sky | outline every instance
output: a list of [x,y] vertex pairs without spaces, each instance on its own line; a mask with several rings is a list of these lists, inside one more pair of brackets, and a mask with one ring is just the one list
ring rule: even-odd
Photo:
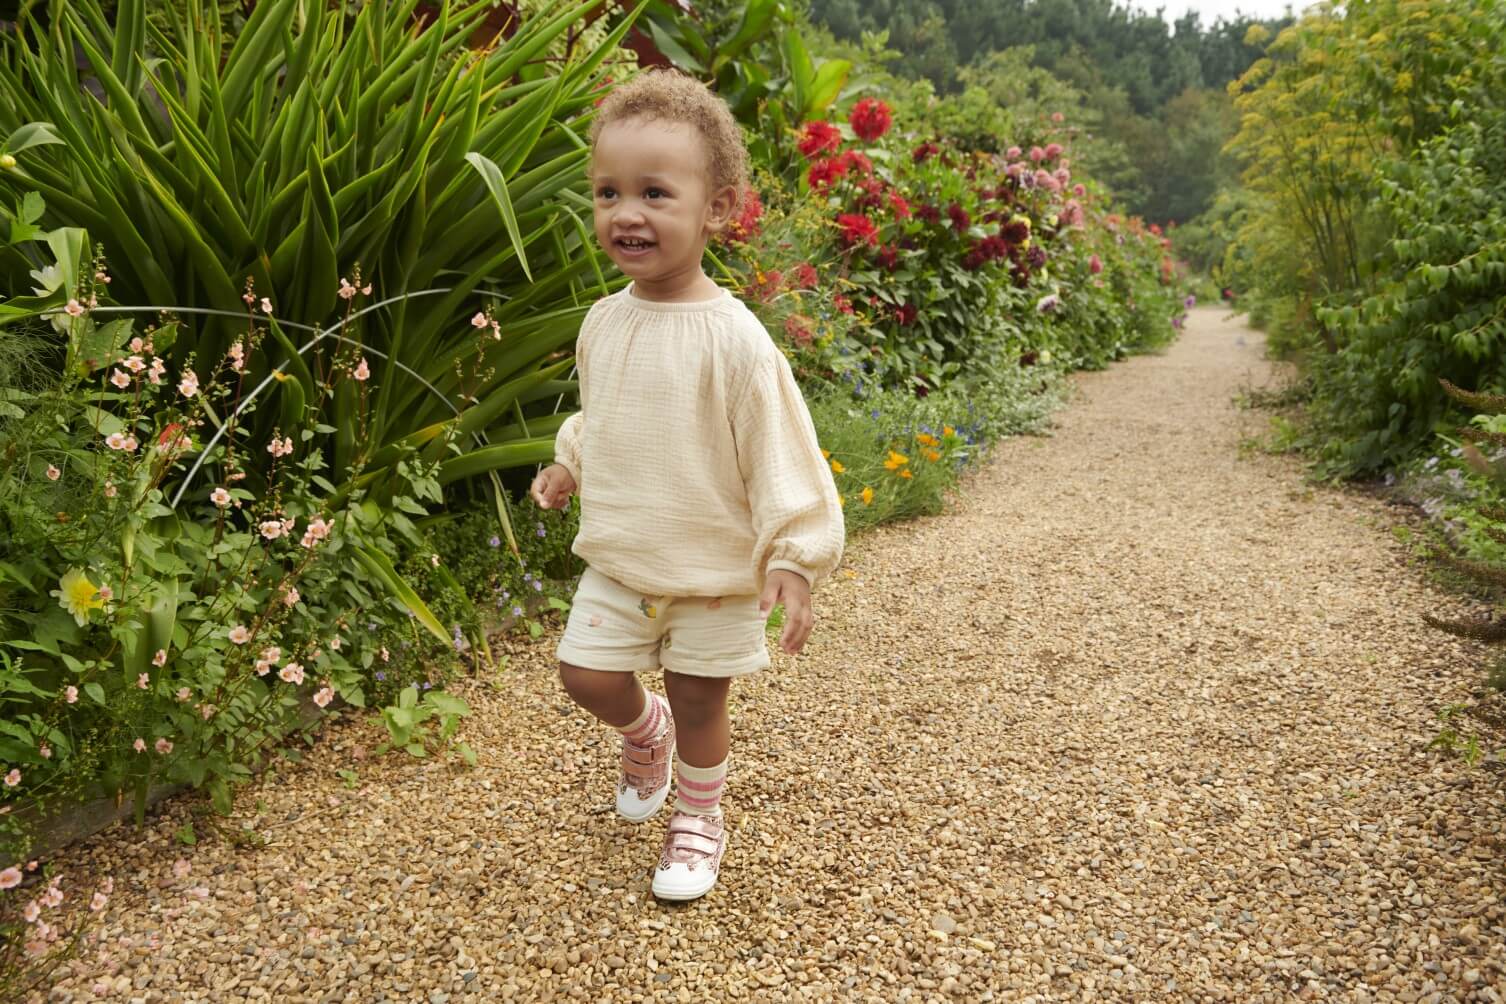
[[1291,6],[1294,12],[1300,12],[1304,0],[1127,0],[1130,6],[1150,12],[1158,8],[1164,8],[1164,18],[1170,23],[1190,9],[1199,12],[1202,25],[1210,25],[1221,16],[1229,21],[1238,12],[1262,18],[1283,16],[1286,6]]

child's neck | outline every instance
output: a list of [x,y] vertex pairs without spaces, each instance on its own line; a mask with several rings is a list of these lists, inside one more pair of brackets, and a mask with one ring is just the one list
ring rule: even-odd
[[633,279],[632,293],[637,298],[657,302],[676,303],[695,302],[713,299],[720,295],[721,289],[704,272],[700,266],[686,272],[654,279]]

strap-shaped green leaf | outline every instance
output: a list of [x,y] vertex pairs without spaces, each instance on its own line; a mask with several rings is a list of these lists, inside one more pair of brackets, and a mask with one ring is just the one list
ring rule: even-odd
[[465,155],[466,160],[479,174],[500,214],[521,266],[531,282],[532,276],[527,260],[526,252],[516,216],[502,171],[496,164],[482,154],[474,151]]

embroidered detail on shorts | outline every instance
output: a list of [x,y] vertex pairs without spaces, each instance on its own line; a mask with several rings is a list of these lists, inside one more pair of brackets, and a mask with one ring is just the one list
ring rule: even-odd
[[672,646],[672,638],[666,636],[661,643],[661,647],[664,649],[670,649]]
[[643,615],[651,620],[657,618],[657,607],[646,598],[644,598],[640,601],[639,608]]
[[722,598],[718,597],[713,599],[706,605],[706,609],[711,610],[719,609],[722,605]]
[[599,615],[592,615],[589,620],[590,627],[599,627],[603,622],[603,618]]

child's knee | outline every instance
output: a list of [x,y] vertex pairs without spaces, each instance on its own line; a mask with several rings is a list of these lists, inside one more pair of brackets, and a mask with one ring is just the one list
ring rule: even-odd
[[724,678],[712,678],[666,673],[666,691],[675,717],[687,723],[709,720],[725,713],[730,681]]
[[632,674],[585,669],[562,661],[559,665],[559,676],[564,689],[576,703],[591,704],[604,696],[611,695],[627,687],[632,682]]

